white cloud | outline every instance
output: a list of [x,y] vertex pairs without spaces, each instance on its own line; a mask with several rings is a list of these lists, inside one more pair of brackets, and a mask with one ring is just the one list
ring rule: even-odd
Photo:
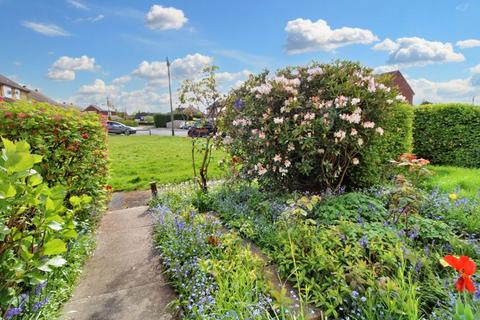
[[410,66],[421,66],[434,63],[460,62],[465,60],[465,57],[460,53],[455,53],[451,43],[444,43],[436,41],[430,41],[416,37],[412,37],[408,38],[400,38],[394,41],[387,38],[373,47],[374,50],[383,50],[389,52],[388,64],[397,64],[405,67]]
[[131,79],[131,77],[127,75],[123,76],[122,76],[114,79],[112,82],[114,85],[121,85],[126,83],[130,81]]
[[85,10],[89,10],[89,8],[84,4],[78,0],[67,0],[68,3],[74,7],[78,9]]
[[90,17],[82,18],[78,18],[74,20],[74,21],[78,23],[85,22],[95,23],[104,19],[106,17],[102,14],[98,14],[100,15]]
[[376,74],[379,74],[393,71],[401,69],[399,65],[383,65],[381,66],[375,67],[373,71],[375,75]]
[[65,81],[71,81],[75,79],[75,72],[71,70],[53,69],[49,69],[48,73],[47,74],[47,78],[54,80]]
[[[192,55],[190,54],[182,58],[175,59],[171,64],[171,74],[173,78],[180,79],[190,78],[199,74],[205,66],[210,65],[213,61],[212,57],[207,56],[197,53]],[[162,61],[152,61],[154,62],[143,61],[136,70],[132,71],[132,75],[149,80],[162,79],[167,79],[167,69],[166,62]]]
[[54,24],[48,24],[40,23],[29,21],[24,21],[22,25],[38,33],[48,36],[52,37],[61,36],[69,36],[70,34],[66,31],[60,27]]
[[113,85],[107,86],[104,81],[100,79],[96,79],[93,84],[89,85],[85,85],[81,86],[78,92],[79,94],[86,95],[97,95],[95,94],[101,95],[110,94],[114,92],[116,88]]
[[480,40],[478,39],[469,39],[465,40],[462,40],[457,42],[456,44],[459,48],[464,49],[469,48],[480,47]]
[[288,34],[286,48],[287,53],[292,54],[296,54],[315,51],[331,51],[344,46],[355,44],[369,44],[379,39],[370,30],[357,28],[344,27],[332,30],[325,20],[320,19],[314,22],[308,19],[297,18],[299,19],[288,21],[285,30]]
[[479,64],[475,66],[471,68],[470,67],[470,71],[474,74],[480,74],[480,64]]
[[420,79],[408,79],[409,84],[411,85],[415,93],[415,102],[419,103],[425,100],[432,102],[470,102],[473,96],[478,95],[480,89],[474,85],[471,78],[463,79],[454,79],[446,81],[436,82],[422,78]]
[[185,16],[182,10],[171,7],[163,7],[159,5],[153,5],[150,9],[146,16],[146,25],[151,29],[163,30],[176,29],[180,29],[188,20]]
[[[159,93],[153,88],[146,86],[141,89],[129,91],[125,90],[120,90],[116,85],[107,85],[102,79],[96,79],[93,84],[85,85],[80,87],[77,94],[69,99],[70,102],[83,107],[93,104],[99,105],[105,107],[107,96],[117,109],[122,111],[125,110],[129,113],[140,111],[165,112],[169,110],[169,97],[168,93]],[[174,93],[174,101],[176,106],[178,103],[178,99]]]
[[75,80],[75,71],[95,71],[100,68],[95,63],[95,58],[91,58],[85,55],[77,58],[71,57],[63,56],[56,60],[48,71],[47,78],[54,80]]
[[216,79],[220,82],[227,82],[236,81],[241,79],[243,80],[247,78],[248,78],[248,76],[252,74],[252,72],[246,69],[241,71],[233,73],[227,72],[220,72],[216,74]]

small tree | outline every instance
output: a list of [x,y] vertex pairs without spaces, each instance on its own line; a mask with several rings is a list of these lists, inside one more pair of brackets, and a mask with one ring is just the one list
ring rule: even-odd
[[[202,114],[202,123],[211,122],[214,128],[216,128],[216,122],[218,113],[220,112],[222,96],[218,90],[215,72],[219,67],[213,66],[208,66],[203,69],[202,75],[196,79],[188,79],[183,81],[178,91],[181,104],[186,108],[190,107],[205,111]],[[208,172],[208,168],[211,160],[213,147],[214,146],[213,139],[215,130],[204,139],[192,138],[192,163],[195,182],[199,185],[203,192],[207,192]],[[197,173],[197,159],[195,155],[200,152],[200,165]]]

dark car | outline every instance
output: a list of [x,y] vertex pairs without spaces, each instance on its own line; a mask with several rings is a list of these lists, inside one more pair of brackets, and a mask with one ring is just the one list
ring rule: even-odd
[[117,134],[125,134],[127,135],[136,133],[136,130],[133,128],[125,125],[121,123],[112,121],[108,121],[107,124],[108,133]]
[[216,130],[212,123],[208,122],[197,122],[193,127],[188,130],[188,136],[191,137],[206,137],[212,133],[216,133]]

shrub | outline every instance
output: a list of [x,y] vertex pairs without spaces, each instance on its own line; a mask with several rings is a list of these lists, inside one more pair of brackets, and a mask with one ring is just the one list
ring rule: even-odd
[[415,109],[414,138],[414,145],[415,153],[420,156],[430,160],[434,164],[439,164],[469,167],[480,167],[480,137],[480,108],[472,105],[460,104],[436,104],[422,106]]
[[138,123],[134,120],[119,120],[121,121],[117,121],[127,126],[133,127],[137,127],[138,125]]
[[[30,144],[32,152],[43,157],[43,161],[34,168],[40,173],[48,186],[60,184],[66,187],[66,200],[72,196],[87,195],[91,197],[94,205],[104,204],[105,192],[104,188],[108,177],[108,165],[106,141],[107,133],[100,117],[94,113],[82,113],[76,110],[60,108],[45,104],[31,104],[27,102],[20,101],[12,103],[0,103],[0,136],[13,140],[24,140]],[[86,206],[81,221],[86,220],[90,215],[93,208]]]
[[[2,139],[4,147],[0,161],[0,298],[0,314],[9,319],[12,314],[36,312],[39,307],[47,303],[48,297],[40,299],[40,294],[53,270],[67,263],[63,256],[67,249],[67,244],[77,237],[77,233],[75,229],[74,212],[81,208],[81,204],[90,202],[91,198],[87,196],[78,197],[73,196],[69,199],[73,209],[68,209],[64,206],[65,190],[62,186],[48,187],[40,175],[32,167],[42,161],[41,156],[30,153],[30,146],[24,141],[14,143],[6,139]],[[30,290],[35,290],[35,294],[26,294]]]
[[377,182],[389,160],[396,158],[396,153],[408,151],[411,118],[406,107],[399,107],[398,101],[403,101],[404,97],[388,86],[389,79],[375,79],[370,70],[351,62],[337,62],[333,64],[314,64],[304,67],[291,67],[277,71],[276,76],[270,80],[267,72],[252,77],[229,96],[223,121],[223,129],[227,135],[224,140],[230,153],[242,162],[242,173],[249,178],[257,178],[263,186],[274,188],[321,190],[328,189],[338,189],[348,181],[350,186],[367,185]]
[[[153,116],[153,121],[154,123],[156,128],[165,127],[166,127],[167,122],[171,122],[171,118],[170,113],[158,113]],[[187,120],[188,117],[182,114],[174,114],[174,120]]]

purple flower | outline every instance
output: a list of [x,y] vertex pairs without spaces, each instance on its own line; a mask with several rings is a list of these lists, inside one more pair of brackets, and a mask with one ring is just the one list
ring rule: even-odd
[[44,289],[47,284],[47,281],[45,281],[41,283],[36,286],[34,290],[34,294],[37,296],[39,296],[40,295],[42,290]]
[[363,248],[364,248],[368,247],[369,243],[367,238],[365,237],[367,236],[363,236],[359,241],[360,246]]
[[35,303],[32,307],[32,311],[36,312],[37,311],[49,302],[49,300],[47,296],[46,298],[40,301]]
[[235,109],[240,110],[243,108],[244,104],[243,100],[241,99],[236,99],[234,103],[234,105]]
[[22,308],[20,307],[15,307],[17,308],[12,308],[8,310],[5,314],[5,318],[8,319],[10,319],[22,313]]

